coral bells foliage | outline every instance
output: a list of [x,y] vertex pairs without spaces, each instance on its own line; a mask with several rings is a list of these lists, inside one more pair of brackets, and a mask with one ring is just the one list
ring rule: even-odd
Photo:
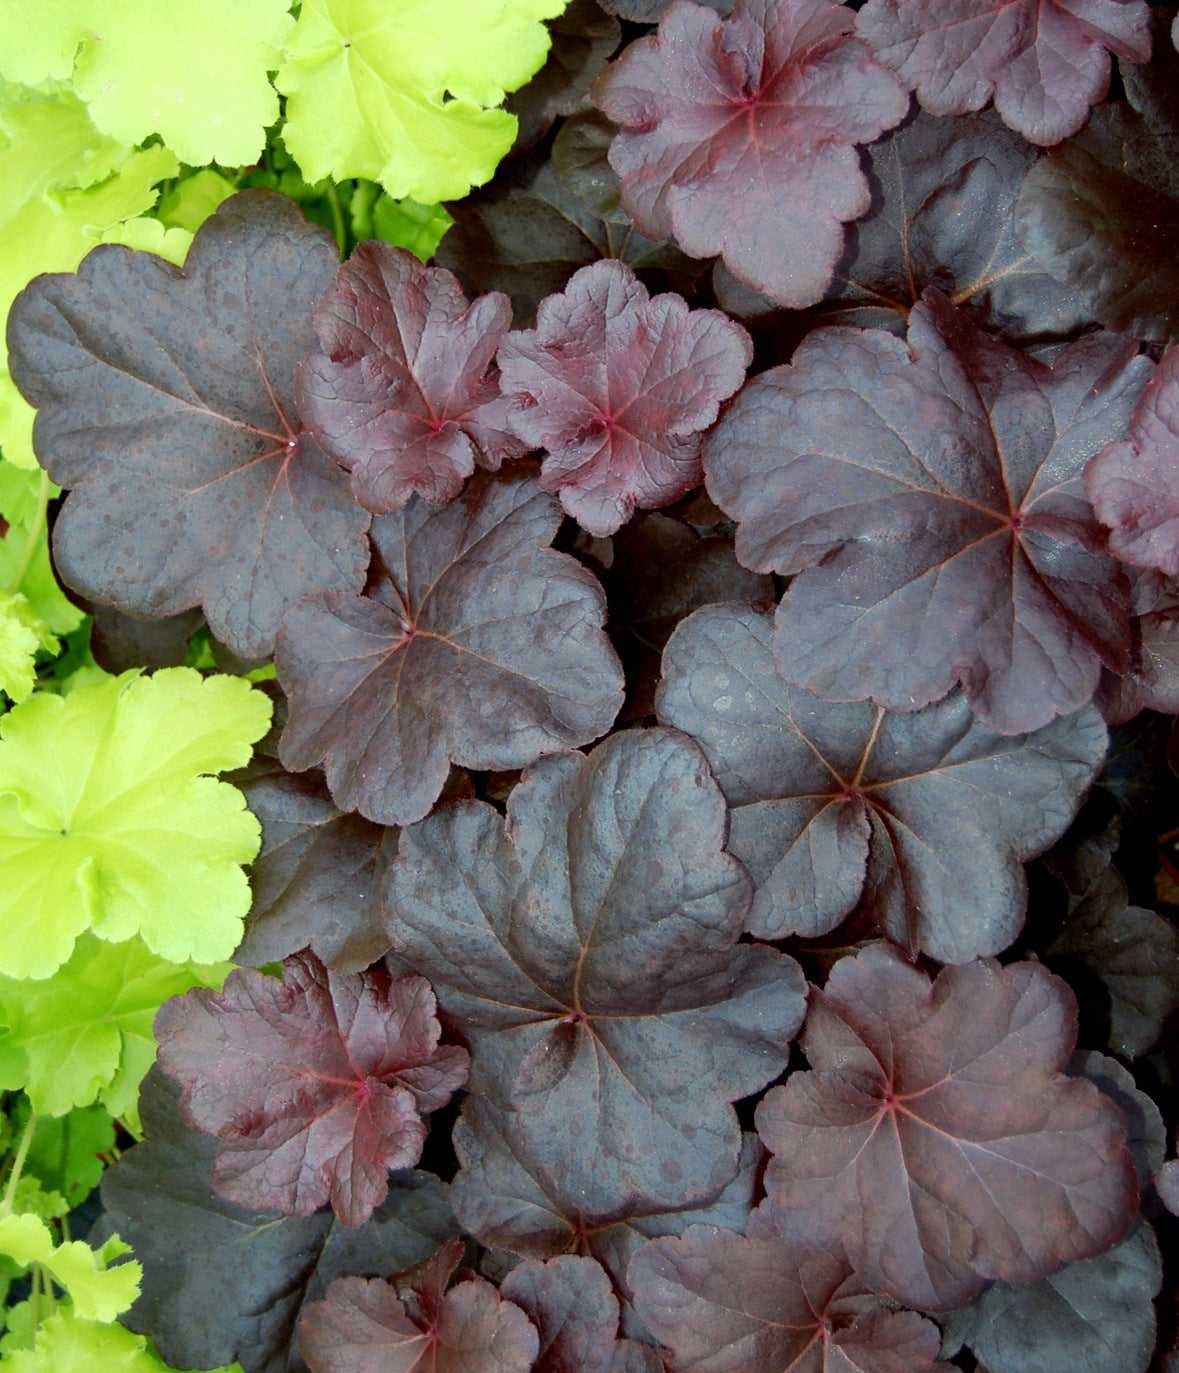
[[[1152,1363],[1161,1249],[1174,1248],[1173,1106],[1147,1094],[1177,1072],[1179,931],[1165,906],[1179,806],[1164,751],[1179,698],[1179,65],[1173,9],[1132,0],[711,0],[575,0],[553,27],[550,64],[511,100],[524,132],[495,179],[453,213],[435,264],[372,240],[346,254],[290,200],[258,188],[231,197],[199,227],[183,267],[116,245],[26,287],[11,310],[8,368],[36,415],[37,454],[65,495],[38,527],[5,485],[0,559],[30,616],[5,637],[0,676],[20,693],[0,736],[0,1085],[50,1113],[98,1100],[131,1116],[155,1004],[159,1060],[139,1096],[144,1136],[106,1175],[104,1227],[133,1245],[144,1283],[126,1322],[175,1365],[272,1373],[786,1373],[1024,1373],[1074,1359],[1077,1373],[1145,1373]],[[466,53],[478,28],[415,29],[395,53],[391,26],[325,1],[305,5],[278,81],[306,176],[349,166],[437,199],[467,185],[510,132],[500,73],[446,85],[422,57],[429,41]],[[385,73],[407,53],[446,130],[493,133],[427,182],[412,138],[393,158],[312,156],[316,109],[329,142],[385,103]],[[48,526],[59,574],[97,613],[94,650],[112,678],[36,692]],[[549,0],[492,7],[530,38],[515,65],[532,69]],[[306,187],[316,220],[363,218],[363,195]],[[208,652],[222,665],[273,654],[273,683],[199,674]]]

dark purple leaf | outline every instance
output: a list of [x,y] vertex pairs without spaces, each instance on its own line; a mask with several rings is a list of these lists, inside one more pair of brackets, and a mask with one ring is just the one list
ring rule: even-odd
[[1127,722],[1145,708],[1171,715],[1179,714],[1179,579],[1169,579],[1154,570],[1141,570],[1132,575],[1131,608],[1131,628],[1133,637],[1131,669],[1124,677],[1105,672],[1094,701],[1110,725]]
[[1027,733],[1078,709],[1094,695],[1102,665],[1123,673],[1131,666],[1127,587],[1082,489],[1081,472],[1092,455],[1123,432],[1151,365],[1129,341],[1107,334],[1090,335],[1062,351],[1051,368],[987,336],[932,289],[910,315],[908,346],[882,330],[819,329],[807,337],[790,365],[762,374],[745,388],[706,441],[705,466],[711,496],[738,521],[737,556],[748,568],[796,575],[780,606],[773,651],[787,679],[831,700],[871,699],[894,709],[913,710],[940,698],[961,681],[973,711],[1000,733]]
[[1179,345],[1167,351],[1143,392],[1124,441],[1111,443],[1090,461],[1085,472],[1085,489],[1100,520],[1111,529],[1110,547],[1121,559],[1136,566],[1159,569],[1171,578],[1179,576]]
[[307,1373],[295,1346],[295,1329],[305,1303],[320,1298],[327,1283],[342,1275],[399,1272],[424,1259],[455,1232],[445,1186],[430,1174],[415,1172],[394,1175],[387,1199],[360,1229],[345,1228],[328,1209],[303,1218],[289,1218],[272,1211],[245,1211],[218,1196],[209,1179],[218,1142],[185,1126],[178,1111],[179,1089],[156,1068],[146,1078],[139,1103],[146,1139],[128,1151],[102,1178],[103,1234],[117,1231],[134,1249],[144,1268],[142,1292],[125,1321],[135,1331],[151,1335],[162,1357],[175,1367],[214,1367],[239,1359],[246,1373]]
[[610,601],[610,629],[628,672],[628,698],[624,719],[653,714],[661,651],[679,621],[698,607],[719,601],[738,600],[772,606],[777,598],[771,578],[748,571],[735,561],[731,539],[718,535],[699,536],[690,525],[659,514],[639,515],[613,538],[613,560],[605,580]]
[[1127,1144],[1134,1166],[1144,1213],[1156,1215],[1158,1208],[1153,1179],[1164,1162],[1166,1150],[1166,1130],[1160,1110],[1153,1100],[1137,1087],[1133,1074],[1116,1059],[1092,1050],[1078,1050],[1072,1055],[1066,1070],[1072,1077],[1083,1077],[1090,1081],[1119,1107],[1127,1122]]
[[946,1338],[955,1350],[965,1342],[991,1373],[1030,1373],[1034,1370],[1068,1369],[1072,1373],[1145,1373],[1155,1349],[1156,1319],[1152,1300],[1162,1284],[1162,1265],[1158,1245],[1151,1227],[1143,1221],[1126,1240],[1104,1254],[1064,1266],[1056,1273],[1033,1284],[994,1283],[969,1308],[952,1314],[945,1323]]
[[369,510],[380,513],[402,508],[415,492],[434,504],[453,500],[477,466],[496,471],[504,459],[519,457],[527,450],[508,431],[494,363],[495,350],[511,325],[511,305],[502,293],[491,293],[469,304],[452,272],[422,265],[411,253],[376,240],[360,244],[340,269],[336,284],[315,309],[315,327],[323,352],[304,359],[296,373],[296,397],[302,417],[327,451],[352,473],[352,494]]
[[936,115],[956,115],[979,109],[991,99],[1005,122],[1035,144],[1050,145],[1079,130],[1093,105],[1105,97],[1110,81],[1110,52],[1145,62],[1151,53],[1149,10],[1144,0],[941,0],[869,0],[857,18],[857,32],[870,43],[878,58],[893,67],[927,110]]
[[[601,0],[602,5],[608,12],[633,21],[652,23],[657,22],[675,0]],[[730,14],[733,7],[733,0],[699,0],[699,3],[704,4],[724,15]]]
[[517,1305],[501,1299],[492,1285],[471,1275],[446,1291],[446,1283],[461,1260],[464,1245],[458,1239],[448,1241],[435,1257],[394,1282],[347,1277],[332,1282],[324,1299],[308,1305],[299,1326],[299,1347],[313,1373],[424,1373],[427,1368],[433,1373],[529,1373],[538,1350],[537,1331]]
[[[1103,987],[1108,1001],[1108,1046],[1129,1059],[1145,1055],[1169,1040],[1179,1020],[1179,930],[1168,920],[1150,910],[1128,904],[1125,884],[1117,871],[1110,867],[1073,909],[1061,931],[1046,950],[1045,958],[1062,972],[1073,970],[1078,963]],[[1093,1009],[1090,996],[1085,1010]]]
[[520,1138],[562,1185],[576,1177],[584,1211],[601,1215],[623,1206],[647,1210],[681,1207],[714,1197],[735,1173],[741,1134],[730,1103],[759,1089],[781,1071],[803,1010],[801,973],[794,961],[767,948],[736,944],[748,910],[749,880],[724,850],[725,805],[696,744],[671,730],[644,730],[613,735],[588,757],[573,753],[544,758],[530,770],[508,799],[506,822],[485,803],[458,803],[404,832],[386,891],[389,930],[395,952],[434,984],[442,1010],[473,1047],[472,1088],[515,1110]]
[[850,35],[856,19],[850,10],[829,0],[738,0],[729,21],[685,0],[667,9],[657,34],[635,40],[593,85],[593,100],[620,128],[609,158],[622,179],[622,204],[641,232],[655,239],[672,238],[692,257],[720,256],[739,280],[786,306],[802,307],[821,299],[842,250],[844,223],[867,212],[871,196],[854,145],[871,141],[903,119],[909,103],[894,75],[872,59],[866,45]]
[[312,954],[302,954],[285,961],[282,981],[243,968],[230,973],[221,994],[202,987],[165,1003],[155,1021],[159,1066],[183,1087],[182,1110],[187,1122],[220,1139],[212,1181],[224,1197],[248,1208],[274,1207],[289,1215],[307,1215],[328,1201],[345,1225],[360,1226],[386,1197],[389,1170],[411,1166],[419,1160],[426,1131],[420,1115],[440,1108],[466,1080],[469,1056],[460,1046],[441,1046],[433,994],[425,980],[411,975],[394,980],[381,964],[360,975],[329,972]]
[[677,630],[667,647],[657,703],[660,721],[687,732],[700,743],[731,808],[730,851],[746,865],[757,888],[748,927],[757,938],[818,937],[857,908],[899,945],[953,964],[1001,951],[1014,941],[1023,923],[1027,892],[1021,861],[1045,849],[1065,832],[1105,757],[1107,733],[1096,711],[1088,708],[1027,736],[998,736],[981,724],[958,693],[918,713],[892,712],[867,703],[829,704],[786,682],[775,669],[770,647],[772,622],[768,615],[734,604],[701,608]]
[[561,182],[547,158],[542,162],[509,163],[496,177],[494,183],[451,207],[456,222],[442,238],[435,261],[456,273],[470,292],[498,290],[510,295],[518,324],[533,323],[540,300],[562,290],[574,270],[605,257],[623,260],[649,279],[666,275],[677,289],[687,289],[687,283],[703,270],[670,244],[644,238],[624,215],[607,222]]
[[592,0],[569,0],[567,8],[548,22],[551,44],[545,65],[525,86],[509,95],[504,107],[519,119],[519,129],[513,151],[517,153],[531,148],[545,136],[557,118],[572,114],[621,42],[621,29],[618,20]]
[[339,811],[332,802],[321,776],[313,772],[295,776],[285,771],[275,758],[259,757],[233,779],[262,825],[262,847],[248,871],[253,898],[242,943],[233,956],[236,963],[256,966],[276,961],[309,947],[325,965],[339,972],[359,972],[382,956],[389,946],[380,910],[380,890],[385,870],[397,847],[397,831]]
[[[908,313],[927,286],[938,286],[978,324],[1012,344],[1064,337],[1090,321],[1081,299],[1042,270],[1015,236],[1014,205],[1025,175],[1036,159],[1036,150],[991,112],[954,119],[939,118],[918,110],[913,118],[864,151],[873,203],[866,216],[847,227],[845,248],[825,298],[809,312],[796,318],[780,311],[772,319],[778,358],[789,359],[782,342],[796,343],[819,322],[904,331]],[[773,303],[742,286],[722,267],[715,273],[720,303],[733,314],[755,316],[773,309]]]
[[787,1239],[764,1209],[752,1215],[746,1235],[707,1226],[693,1226],[680,1237],[653,1240],[637,1253],[628,1270],[639,1314],[660,1342],[672,1349],[673,1368],[702,1373],[951,1373],[951,1366],[937,1361],[941,1334],[933,1323],[912,1312],[898,1311],[867,1290],[841,1251],[810,1248]]
[[609,147],[618,131],[616,125],[592,105],[565,120],[553,143],[551,156],[552,168],[565,188],[576,196],[583,206],[604,221],[626,225],[631,222],[620,204],[621,185],[618,175],[608,162]]
[[498,478],[477,473],[459,498],[439,510],[416,499],[403,511],[377,518],[372,535],[378,557],[366,597],[340,596],[306,601],[287,615],[276,651],[277,675],[291,702],[280,751],[284,766],[298,771],[323,763],[335,804],[384,824],[409,824],[427,814],[446,782],[451,761],[464,767],[502,771],[523,767],[545,752],[584,744],[608,730],[622,702],[622,671],[603,631],[605,599],[598,582],[571,558],[548,547],[561,520],[554,500],[540,491],[531,472],[514,469]]
[[540,302],[536,330],[509,333],[499,349],[500,382],[512,431],[531,448],[545,450],[540,485],[559,494],[563,508],[594,536],[610,535],[629,519],[636,505],[646,508],[671,504],[702,483],[701,434],[715,421],[720,404],[739,389],[754,353],[746,330],[717,310],[691,310],[680,296],[668,293],[652,298],[631,268],[618,261],[601,261],[577,271],[564,292]]
[[1108,327],[1159,344],[1179,334],[1179,129],[1179,55],[1167,45],[1161,23],[1156,30],[1155,58],[1148,66],[1124,66],[1129,104],[1119,102],[1097,107],[1085,129],[1044,156],[1027,176],[1016,207],[1016,226],[1020,239],[1045,270],[1077,291],[1094,317]]
[[180,666],[185,664],[189,639],[204,622],[197,610],[189,610],[162,620],[135,618],[103,604],[94,607],[89,646],[96,662],[107,671],[115,674],[134,668]]
[[38,455],[57,484],[72,489],[54,529],[54,555],[63,581],[86,596],[136,616],[167,617],[201,604],[212,632],[242,657],[268,655],[283,612],[308,592],[360,590],[368,558],[368,515],[349,497],[345,475],[298,424],[293,395],[295,366],[316,347],[311,312],[333,280],[338,258],[331,234],[305,221],[292,202],[263,191],[247,191],[225,202],[197,233],[183,271],[146,252],[104,245],[88,254],[77,273],[40,276],[19,297],[9,318],[12,376],[39,412],[35,432]]
[[923,1310],[944,1310],[967,1304],[991,1279],[1032,1282],[1065,1263],[1097,1254],[1123,1239],[1137,1214],[1137,1189],[1122,1113],[1092,1083],[1062,1075],[1076,1037],[1076,1002],[1067,985],[1034,962],[1002,967],[991,959],[945,969],[934,982],[879,943],[837,963],[823,992],[814,988],[802,1046],[814,1071],[793,1074],[784,1086],[771,1089],[757,1110],[757,1128],[773,1154],[766,1173],[767,1191],[795,1236],[821,1248],[841,1242],[869,1288]]
[[[764,1151],[756,1135],[744,1135],[737,1174],[718,1196],[698,1206],[669,1210],[651,1209],[633,1201],[599,1214],[587,1208],[579,1177],[562,1167],[559,1159],[544,1156],[520,1136],[513,1113],[498,1109],[478,1093],[467,1097],[453,1133],[453,1143],[461,1166],[452,1186],[452,1199],[460,1224],[483,1243],[531,1259],[545,1259],[564,1254],[591,1255],[606,1269],[623,1299],[630,1298],[625,1271],[634,1252],[649,1238],[682,1232],[691,1224],[702,1223],[742,1230],[750,1213],[764,1160]],[[637,1320],[627,1301],[623,1318],[633,1325]]]
[[592,1258],[564,1255],[544,1261],[528,1261],[514,1268],[500,1285],[501,1295],[520,1307],[536,1326],[541,1341],[533,1373],[662,1373],[664,1365],[653,1348],[618,1338],[619,1305],[605,1270]]

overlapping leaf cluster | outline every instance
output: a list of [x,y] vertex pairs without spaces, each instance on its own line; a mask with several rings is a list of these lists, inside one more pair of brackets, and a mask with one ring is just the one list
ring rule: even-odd
[[[100,1101],[137,1127],[130,1095],[158,1040],[139,1103],[143,1137],[106,1176],[97,1242],[132,1244],[144,1276],[124,1334],[129,1357],[290,1373],[398,1369],[641,1373],[1052,1368],[1144,1373],[1173,1344],[1162,1257],[1174,1235],[1173,1107],[1179,944],[1166,884],[1177,789],[1162,752],[1179,699],[1178,431],[1175,11],[1130,0],[872,0],[856,9],[826,0],[576,0],[554,27],[550,63],[512,102],[520,137],[494,182],[460,203],[432,266],[385,242],[367,242],[339,265],[330,234],[268,188],[229,197],[198,228],[183,267],[113,244],[27,287],[11,309],[10,370],[36,416],[40,485],[24,524],[52,521],[55,567],[95,612],[90,641],[99,663],[166,668],[33,695],[5,721],[0,852],[29,912],[0,929],[0,1081],[52,1115]],[[396,168],[326,106],[351,81],[362,105],[398,118],[380,63],[474,72],[472,27],[389,34],[388,13],[340,17],[326,0],[302,6],[276,85],[288,97],[286,142],[308,176],[355,174],[421,195],[410,139]],[[431,146],[490,159],[505,81],[490,62],[431,113]],[[25,696],[64,625],[30,579],[8,611],[3,678]],[[61,1356],[89,1311],[31,1206],[5,1252],[74,1299],[29,1357]],[[99,118],[119,81],[64,7],[38,40]],[[251,717],[209,753],[170,740],[169,726],[239,687]],[[159,817],[137,788],[170,798],[175,863],[138,851]],[[273,657],[275,724],[266,740],[262,694],[209,669],[248,670]],[[497,8],[532,33],[554,4]],[[77,1033],[79,1071],[46,1072]],[[24,1002],[22,989],[57,969],[49,997]]]

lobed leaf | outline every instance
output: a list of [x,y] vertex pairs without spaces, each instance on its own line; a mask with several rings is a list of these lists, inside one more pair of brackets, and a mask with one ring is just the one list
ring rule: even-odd
[[666,648],[657,704],[660,720],[693,736],[702,746],[731,810],[729,848],[754,877],[755,896],[747,927],[757,938],[818,937],[856,909],[901,946],[953,964],[1001,951],[1014,941],[1022,925],[1028,895],[1021,861],[1046,848],[1065,832],[1106,755],[1106,731],[1091,707],[1025,736],[999,736],[977,721],[960,693],[915,713],[887,711],[866,703],[827,703],[786,682],[773,666],[770,616],[732,604],[703,607],[680,625]]
[[521,456],[526,450],[509,431],[494,362],[495,350],[511,325],[511,306],[505,295],[490,292],[469,305],[452,273],[420,264],[412,254],[375,240],[358,245],[315,312],[315,326],[323,353],[304,358],[297,371],[296,396],[301,415],[327,451],[352,473],[352,492],[364,507],[378,514],[402,508],[414,493],[436,504],[454,499],[476,466],[496,471],[504,459]]
[[932,289],[910,313],[908,347],[883,330],[818,329],[798,348],[793,365],[765,372],[746,387],[705,442],[708,491],[739,523],[736,554],[748,568],[796,575],[779,607],[774,651],[786,679],[830,700],[873,700],[892,709],[914,710],[943,697],[958,681],[983,723],[1002,733],[1027,733],[1080,708],[1094,695],[1102,664],[1122,674],[1130,667],[1127,589],[1081,487],[1087,460],[1124,430],[1151,365],[1128,341],[1109,334],[1090,335],[1064,349],[1051,368],[988,337]]
[[643,730],[613,735],[587,758],[573,752],[541,759],[509,796],[507,822],[480,801],[454,804],[404,832],[386,889],[388,927],[395,953],[432,981],[442,1010],[472,1046],[472,1088],[515,1110],[519,1136],[558,1177],[577,1176],[582,1210],[600,1215],[625,1205],[649,1210],[688,1206],[715,1196],[735,1172],[741,1135],[730,1102],[758,1090],[779,1072],[802,1012],[802,976],[795,962],[770,949],[736,944],[748,907],[748,883],[737,862],[723,853],[725,806],[696,745],[671,730]]
[[1007,124],[1035,144],[1051,145],[1076,132],[1110,87],[1110,52],[1142,62],[1151,52],[1149,10],[1141,0],[995,0],[870,0],[857,17],[856,28],[880,60],[894,68],[927,110],[936,115],[958,115],[979,109],[993,97],[996,109]]
[[558,492],[564,510],[597,537],[615,533],[630,517],[636,505],[646,508],[671,504],[702,483],[701,434],[715,421],[720,404],[739,389],[754,352],[745,329],[716,310],[690,310],[681,297],[668,293],[652,299],[631,268],[617,261],[600,261],[576,272],[563,293],[540,302],[535,330],[510,332],[499,347],[500,388],[508,404],[506,419],[513,433],[530,448],[544,450],[540,481],[543,489]]
[[294,1343],[296,1326],[306,1303],[320,1299],[328,1282],[347,1274],[400,1271],[430,1255],[455,1230],[444,1185],[433,1175],[416,1172],[395,1174],[387,1198],[363,1227],[348,1230],[329,1209],[301,1218],[241,1209],[215,1194],[210,1179],[217,1142],[183,1124],[178,1108],[179,1089],[156,1068],[145,1081],[140,1105],[146,1140],[127,1151],[103,1179],[104,1226],[125,1233],[144,1266],[143,1292],[126,1319],[132,1330],[151,1335],[163,1358],[176,1367],[209,1367],[239,1359],[247,1373],[306,1373]]
[[239,940],[250,893],[241,867],[258,852],[258,828],[239,791],[209,774],[244,764],[269,722],[270,703],[244,680],[173,667],[142,678],[135,671],[75,690],[67,698],[41,693],[6,714],[0,732],[0,968],[10,978],[47,978],[69,959],[79,936],[89,928],[100,939],[118,943],[139,934],[152,952],[174,963],[213,962],[228,957]]
[[514,470],[496,480],[480,472],[457,499],[439,510],[416,499],[403,511],[377,518],[372,535],[377,557],[367,596],[308,599],[288,614],[276,650],[276,670],[291,707],[279,750],[284,766],[298,771],[322,763],[335,803],[383,824],[410,824],[426,815],[444,787],[451,761],[465,767],[504,770],[525,766],[545,751],[586,743],[609,728],[622,699],[621,671],[602,631],[605,599],[597,582],[569,557],[548,547],[560,520],[554,504],[528,471]]
[[184,1087],[180,1106],[186,1120],[222,1141],[213,1167],[213,1185],[228,1199],[253,1210],[274,1207],[289,1215],[308,1215],[329,1200],[337,1216],[349,1227],[363,1224],[388,1193],[388,1170],[409,1168],[419,1160],[427,1129],[420,1116],[442,1106],[466,1080],[469,1055],[459,1046],[441,1046],[433,993],[422,977],[393,978],[381,964],[359,974],[335,973],[307,952],[285,960],[282,981],[242,968],[231,973],[221,994],[201,989],[167,1002],[154,1022],[161,1068]]
[[657,34],[635,40],[593,85],[593,100],[620,128],[609,155],[622,180],[622,205],[641,232],[653,239],[673,238],[693,258],[720,255],[736,277],[783,305],[796,308],[815,303],[823,294],[842,248],[843,224],[868,210],[869,192],[854,146],[871,141],[902,119],[909,105],[900,84],[851,33],[855,20],[850,10],[829,0],[737,0],[730,20],[684,0],[664,12]]
[[346,477],[297,423],[293,392],[295,365],[316,346],[311,311],[334,277],[337,251],[329,233],[306,223],[292,203],[264,191],[246,191],[223,203],[197,234],[183,272],[146,253],[108,246],[89,254],[76,276],[40,276],[16,300],[9,323],[10,364],[23,394],[41,409],[34,434],[39,457],[59,485],[72,488],[54,530],[54,550],[64,582],[85,595],[140,616],[161,617],[201,604],[214,634],[243,658],[269,654],[283,610],[313,590],[360,590],[369,553],[364,536],[370,518],[348,497]]
[[962,1307],[994,1279],[1029,1283],[1062,1264],[1100,1253],[1124,1238],[1137,1212],[1137,1189],[1122,1113],[1092,1083],[1061,1074],[1076,1037],[1076,1003],[1066,984],[1033,962],[1002,967],[990,959],[942,971],[933,984],[889,947],[880,943],[837,963],[823,992],[814,989],[802,1046],[813,1068],[769,1091],[757,1110],[757,1128],[773,1154],[766,1175],[767,1192],[796,1237],[812,1245],[842,1244],[868,1288],[925,1311]]

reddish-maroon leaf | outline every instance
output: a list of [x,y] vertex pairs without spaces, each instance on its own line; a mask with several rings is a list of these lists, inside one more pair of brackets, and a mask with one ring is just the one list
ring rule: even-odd
[[520,1306],[539,1331],[540,1345],[533,1373],[662,1373],[664,1365],[653,1348],[617,1338],[620,1307],[605,1270],[593,1258],[563,1255],[545,1261],[528,1261],[515,1267],[500,1284],[501,1295]]
[[720,403],[739,389],[754,353],[746,330],[717,310],[690,310],[683,298],[669,293],[652,298],[628,265],[605,259],[577,271],[562,294],[546,298],[539,306],[536,330],[509,333],[498,351],[502,391],[509,404],[507,419],[514,433],[531,448],[546,450],[541,472],[542,488],[558,492],[564,509],[595,536],[610,535],[629,519],[636,505],[647,508],[671,504],[702,483],[701,434],[716,418]]
[[1098,1254],[1124,1237],[1137,1215],[1137,1187],[1122,1114],[1092,1083],[1063,1075],[1076,1037],[1076,1004],[1068,985],[1033,962],[1002,967],[990,959],[943,970],[934,983],[882,943],[836,964],[824,991],[814,990],[802,1045],[815,1071],[795,1074],[767,1094],[757,1112],[758,1129],[773,1154],[766,1176],[767,1191],[795,1236],[821,1247],[841,1242],[869,1288],[923,1310],[944,1310],[965,1304],[991,1280],[1032,1281],[1062,1263]]
[[494,363],[495,350],[512,324],[508,297],[494,291],[469,304],[455,276],[443,269],[423,266],[413,254],[380,241],[363,242],[340,268],[336,284],[315,309],[315,326],[323,352],[306,358],[297,369],[296,394],[301,416],[330,454],[352,473],[352,492],[364,507],[378,513],[401,509],[415,492],[434,504],[452,500],[477,466],[496,471],[504,459],[521,456],[526,449],[508,431]]
[[378,558],[366,597],[331,597],[306,601],[287,616],[275,651],[278,677],[290,700],[290,715],[279,749],[284,766],[299,770],[323,763],[335,804],[384,824],[410,824],[426,815],[443,789],[451,761],[465,767],[503,771],[526,766],[543,753],[585,743],[607,731],[622,701],[621,669],[604,633],[605,599],[598,582],[571,558],[548,547],[560,522],[559,510],[528,471],[514,470],[497,478],[478,473],[457,500],[438,510],[416,499],[404,511],[377,518],[372,537]]
[[185,1087],[181,1107],[188,1122],[221,1139],[212,1182],[226,1198],[251,1209],[274,1207],[290,1215],[307,1215],[329,1200],[344,1224],[361,1225],[387,1194],[389,1169],[410,1167],[419,1159],[426,1132],[419,1115],[440,1108],[467,1079],[468,1054],[458,1046],[441,1046],[433,993],[423,978],[408,976],[394,980],[381,964],[360,975],[327,971],[312,954],[287,959],[282,982],[247,969],[232,972],[220,994],[202,987],[164,1004],[155,1022],[161,1068]]
[[1082,707],[1094,694],[1102,665],[1123,673],[1131,664],[1127,587],[1082,489],[1081,471],[1091,456],[1124,431],[1151,365],[1127,339],[1095,334],[1068,347],[1050,368],[986,335],[931,289],[910,314],[908,346],[884,330],[817,329],[798,350],[793,365],[765,372],[746,387],[706,441],[705,464],[711,496],[738,521],[737,555],[748,568],[797,574],[779,607],[774,655],[785,677],[828,700],[871,700],[908,711],[940,698],[960,681],[975,712],[999,733],[1026,733]]
[[674,1369],[701,1373],[951,1373],[951,1366],[937,1361],[941,1333],[933,1323],[912,1312],[897,1312],[866,1288],[841,1251],[810,1248],[786,1238],[765,1208],[751,1216],[746,1235],[702,1225],[690,1227],[681,1237],[652,1240],[632,1260],[629,1273],[639,1314],[658,1340],[672,1350]]
[[916,713],[894,713],[866,703],[826,703],[784,681],[773,665],[770,616],[738,605],[703,607],[680,626],[667,646],[657,704],[661,722],[683,730],[700,742],[731,809],[730,851],[746,865],[757,887],[748,927],[760,939],[824,935],[856,908],[899,944],[956,964],[1007,948],[1022,927],[1027,897],[1022,862],[1062,836],[1105,757],[1107,736],[1096,710],[1086,709],[1026,736],[998,736],[978,722],[959,693]]
[[1124,676],[1104,672],[1094,703],[1110,725],[1125,723],[1146,708],[1173,716],[1179,713],[1179,580],[1148,569],[1132,575],[1131,606],[1132,653],[1130,671]]
[[1111,529],[1110,546],[1119,557],[1136,566],[1158,568],[1171,577],[1179,576],[1179,345],[1167,351],[1142,394],[1125,441],[1112,443],[1092,459],[1085,470],[1085,488],[1101,521]]
[[793,960],[765,947],[736,944],[748,910],[749,879],[723,848],[726,819],[723,799],[696,744],[672,730],[642,730],[614,734],[588,756],[560,753],[537,762],[508,798],[507,821],[483,802],[457,803],[404,831],[385,892],[394,952],[434,983],[441,1008],[473,1047],[472,1088],[515,1110],[520,1137],[558,1178],[576,1178],[584,1211],[601,1215],[623,1206],[650,1210],[684,1206],[715,1196],[736,1171],[741,1132],[730,1103],[759,1089],[780,1071],[803,1009],[801,973]]
[[295,364],[316,347],[311,312],[334,278],[337,248],[330,234],[304,220],[292,201],[255,189],[228,200],[198,231],[182,271],[152,254],[115,246],[96,247],[75,274],[39,276],[18,298],[9,321],[13,379],[39,411],[34,434],[39,456],[56,483],[72,489],[54,529],[54,553],[63,580],[84,595],[139,616],[164,617],[201,604],[215,636],[244,658],[270,654],[282,612],[308,592],[361,590],[369,554],[365,534],[370,519],[349,496],[346,477],[298,422],[293,396]]
[[1179,334],[1179,171],[1174,154],[1179,127],[1179,57],[1166,40],[1162,9],[1154,9],[1156,31],[1154,59],[1147,65],[1121,64],[1129,103],[1115,102],[1096,107],[1086,128],[1042,157],[1026,178],[1016,206],[1016,227],[1021,241],[1043,268],[1079,293],[1094,317],[1107,327],[1159,344]]
[[1151,53],[1149,9],[1143,0],[948,0],[869,0],[857,18],[857,30],[871,45],[878,58],[892,66],[929,112],[940,115],[962,114],[979,109],[992,98],[1004,121],[1035,144],[1052,145],[1081,128],[1092,106],[1107,94],[1110,76],[1110,52],[1142,62]]
[[117,1232],[132,1245],[144,1268],[142,1292],[122,1321],[138,1333],[150,1334],[163,1359],[177,1368],[213,1368],[239,1360],[246,1373],[307,1373],[295,1347],[295,1330],[305,1303],[322,1297],[326,1284],[343,1275],[399,1272],[427,1258],[456,1230],[444,1184],[435,1175],[417,1171],[392,1175],[388,1197],[363,1227],[349,1229],[327,1208],[305,1217],[285,1217],[274,1210],[246,1211],[220,1197],[209,1183],[218,1141],[185,1126],[178,1109],[179,1088],[156,1067],[146,1077],[139,1102],[145,1137],[102,1176],[103,1213],[91,1240]]
[[851,36],[856,16],[847,7],[824,0],[738,0],[729,21],[687,0],[669,7],[656,34],[634,41],[593,86],[593,100],[621,127],[609,157],[622,179],[622,204],[640,231],[652,238],[673,238],[692,257],[720,255],[738,279],[791,308],[812,304],[822,296],[842,248],[843,224],[868,210],[871,196],[854,145],[875,139],[902,119],[909,104],[896,77],[872,58],[865,44]]
[[392,1283],[381,1279],[341,1278],[329,1285],[325,1298],[307,1306],[298,1330],[299,1349],[313,1373],[467,1373],[529,1373],[538,1350],[537,1331],[519,1307],[504,1299],[483,1279],[469,1275],[447,1291],[446,1284],[461,1260],[464,1245],[458,1239],[447,1242],[432,1258]]

